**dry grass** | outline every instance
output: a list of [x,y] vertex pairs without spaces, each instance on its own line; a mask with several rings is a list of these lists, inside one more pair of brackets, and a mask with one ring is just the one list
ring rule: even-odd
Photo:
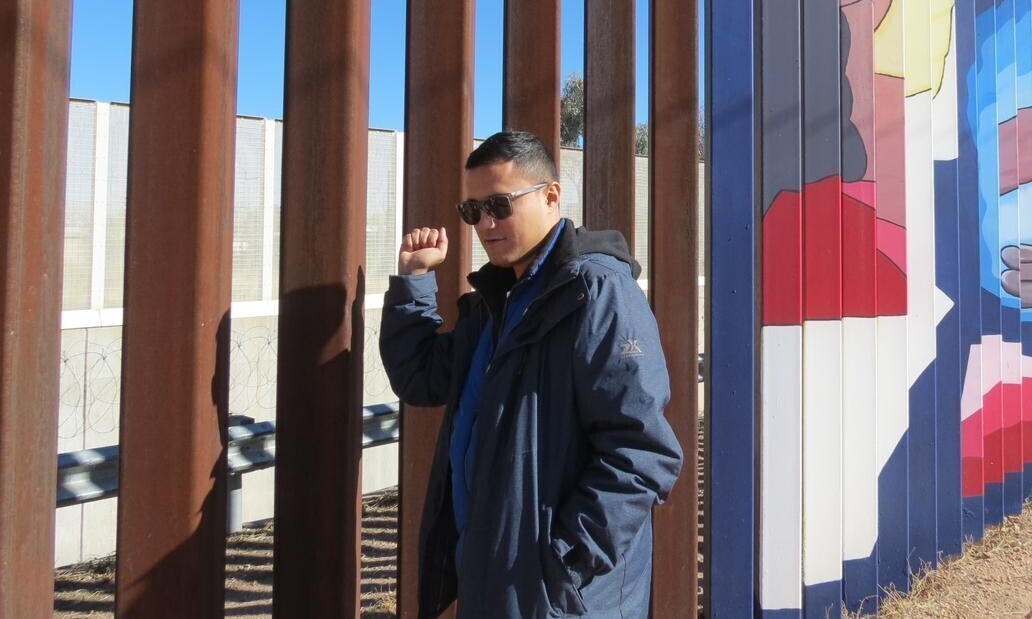
[[[935,571],[926,566],[913,578],[910,595],[905,595],[893,590],[888,591],[879,611],[879,617],[890,619],[945,618],[956,619],[1032,619],[1032,503],[1026,505],[1022,513],[1008,518],[1001,524],[986,531],[984,539],[979,542],[967,542],[962,556],[942,561]],[[843,614],[843,618],[860,619],[856,614]]]

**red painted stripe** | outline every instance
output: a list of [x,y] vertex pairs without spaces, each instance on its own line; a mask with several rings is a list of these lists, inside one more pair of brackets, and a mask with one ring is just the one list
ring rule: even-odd
[[842,271],[842,253],[841,230],[842,217],[840,176],[832,176],[807,185],[803,189],[803,232],[804,254],[803,268],[805,285],[803,298],[805,319],[838,319],[842,318],[842,298],[841,293]]
[[[1022,382],[1022,429],[1023,451],[1023,458],[1025,463],[1032,463],[1032,378],[1025,377]],[[1023,358],[1023,363],[1029,362]]]
[[1003,446],[1001,428],[1002,430],[1002,403],[1001,392],[998,387],[994,387],[983,396],[983,429],[984,483],[1003,483]]
[[[846,183],[839,199],[834,198],[839,178],[835,177],[807,186],[803,196],[793,191],[783,191],[776,195],[763,219],[763,240],[762,321],[764,325],[799,325],[806,319],[839,319],[845,316],[905,315],[907,306],[906,276],[899,263],[904,258],[900,255],[894,260],[878,249],[883,240],[891,246],[905,244],[905,229],[876,219],[873,207],[859,198],[872,197],[875,189],[871,183]],[[841,236],[829,207],[841,199]],[[805,231],[807,246],[805,312],[803,290],[803,237]],[[893,239],[883,239],[883,231],[892,228]],[[847,286],[840,288],[840,282],[848,282]],[[807,202],[804,222],[804,198]]]
[[982,495],[984,486],[982,480],[982,475],[983,459],[980,457],[962,457],[962,496],[966,498],[980,496]]
[[762,288],[762,324],[767,325],[800,325],[802,321],[802,278],[801,195],[794,191],[781,191],[774,199],[763,220],[762,237],[763,241]]
[[877,255],[875,244],[875,212],[872,207],[844,193],[842,197],[842,280],[845,284],[842,291],[842,311],[845,316],[872,317],[877,315],[876,291],[877,279],[876,269]]
[[967,418],[962,421],[961,428],[961,451],[963,457],[973,457],[982,458],[983,454],[982,410],[978,410]]
[[1002,430],[1003,456],[1003,466],[1006,473],[1022,472],[1024,461],[1022,449],[1022,385],[1018,383],[1004,383],[997,388],[1001,391],[1003,429]]
[[901,316],[907,313],[907,287],[906,276],[898,266],[882,252],[877,253],[877,303],[878,315],[885,316]]
[[[1032,404],[1032,396],[1019,383],[1001,383],[990,389],[983,397],[983,408],[963,420],[961,427],[961,453],[965,464],[962,472],[965,497],[981,494],[981,489],[971,495],[971,488],[989,483],[1002,483],[1005,474],[1021,472],[1030,452],[1025,449],[1030,446],[1029,436],[1032,431],[1032,418],[1024,417]],[[972,477],[975,469],[968,462],[980,461],[982,481],[976,483]],[[1031,379],[1025,379],[1022,383],[1032,383]]]
[[897,266],[901,272],[906,273],[906,228],[882,219],[877,219],[876,228],[877,248]]

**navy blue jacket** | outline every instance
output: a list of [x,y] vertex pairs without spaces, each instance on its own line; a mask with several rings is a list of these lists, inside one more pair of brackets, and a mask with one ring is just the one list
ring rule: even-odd
[[668,374],[654,318],[635,277],[639,268],[630,256],[622,236],[615,232],[591,232],[567,222],[549,259],[555,261],[554,274],[512,333],[501,342],[485,376],[475,435],[475,466],[470,479],[469,520],[462,547],[462,574],[457,574],[454,554],[457,535],[452,510],[449,452],[452,418],[476,343],[489,317],[502,315],[506,291],[516,282],[512,270],[486,265],[468,278],[475,291],[459,299],[459,318],[452,332],[438,333],[435,275],[392,277],[383,311],[379,349],[392,387],[403,402],[419,406],[447,406],[431,472],[420,538],[419,617],[436,617],[458,596],[458,618],[529,619],[570,616],[630,619],[647,618],[651,583],[652,506],[666,498],[681,468],[682,452],[662,412],[669,398]]

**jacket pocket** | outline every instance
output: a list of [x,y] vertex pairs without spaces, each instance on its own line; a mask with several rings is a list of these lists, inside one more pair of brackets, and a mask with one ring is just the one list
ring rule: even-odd
[[578,616],[586,614],[587,610],[581,592],[575,584],[573,577],[552,546],[552,534],[553,512],[551,506],[541,506],[541,538],[539,544],[540,551],[543,583],[550,607],[561,616]]

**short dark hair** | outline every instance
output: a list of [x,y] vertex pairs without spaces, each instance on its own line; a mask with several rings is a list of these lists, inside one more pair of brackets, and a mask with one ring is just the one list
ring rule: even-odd
[[505,131],[493,134],[471,152],[466,160],[465,169],[469,170],[483,166],[513,161],[520,170],[543,181],[556,181],[558,176],[554,160],[543,143],[535,134],[525,131]]

